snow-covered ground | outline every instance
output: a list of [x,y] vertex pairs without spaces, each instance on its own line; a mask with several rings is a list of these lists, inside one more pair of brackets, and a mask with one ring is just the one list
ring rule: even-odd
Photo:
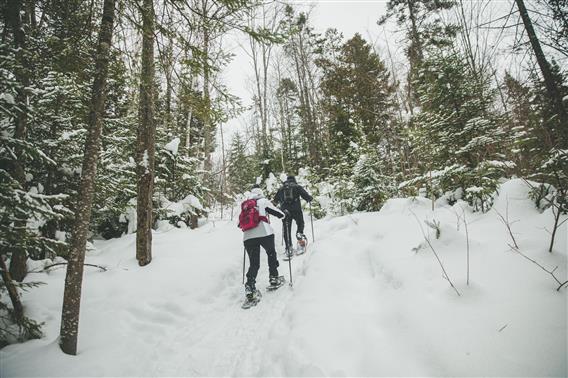
[[[62,354],[57,347],[65,268],[29,275],[29,279],[48,283],[23,295],[28,315],[45,323],[45,338],[7,347],[0,351],[0,376],[24,376],[454,376],[567,376],[567,288],[556,291],[558,285],[550,275],[509,248],[510,236],[494,211],[484,214],[466,212],[470,249],[470,285],[466,284],[466,235],[463,223],[458,226],[457,214],[462,215],[462,204],[430,210],[430,203],[423,198],[390,200],[379,213],[364,213],[315,221],[316,242],[311,244],[307,253],[292,260],[293,287],[286,286],[275,292],[265,292],[267,281],[266,255],[262,257],[257,286],[264,292],[261,304],[249,310],[242,310],[242,234],[233,221],[210,222],[197,230],[179,229],[154,234],[154,260],[142,269],[135,262],[135,235],[95,243],[97,250],[86,258],[88,263],[108,266],[107,273],[86,266],[80,324],[79,354],[74,357]],[[550,209],[541,215],[527,197],[527,189],[519,179],[504,183],[494,208],[506,216],[506,207],[520,251],[549,269],[559,266],[555,274],[562,282],[567,279],[567,221],[559,232],[553,253],[547,251],[552,220]],[[442,276],[440,265],[424,240],[414,213],[420,220],[461,297]],[[422,220],[435,218],[441,225],[441,236],[438,240]],[[288,264],[281,260],[280,273],[288,277]],[[278,242],[280,242],[280,222],[274,219]]]

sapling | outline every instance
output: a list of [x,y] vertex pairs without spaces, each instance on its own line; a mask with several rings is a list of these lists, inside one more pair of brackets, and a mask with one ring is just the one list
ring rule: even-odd
[[508,200],[507,202],[506,213],[505,217],[496,210],[494,209],[501,220],[505,225],[513,242],[513,245],[509,244],[510,249],[536,265],[546,272],[550,274],[553,278],[559,285],[556,290],[559,291],[564,286],[568,284],[568,280],[562,283],[554,274],[558,267],[557,265],[552,271],[547,269],[535,260],[529,257],[521,252],[515,239],[513,233],[511,229],[511,222],[509,222],[508,211]]
[[511,228],[511,225],[517,221],[510,222],[509,219],[509,211],[508,213],[509,203],[507,198],[506,207],[506,213],[505,217],[497,210],[494,207],[493,209],[496,213],[502,222],[506,227],[513,242],[514,246],[518,249],[518,245]]
[[[554,222],[553,229],[551,233],[551,238],[548,251],[551,253],[553,248],[556,235],[557,231],[568,219],[567,218],[560,222],[560,217],[566,210],[567,205],[566,200],[568,193],[567,189],[560,186],[559,187],[551,198],[547,195],[537,196],[537,207],[540,201],[546,201],[551,208],[554,218]],[[524,179],[523,180],[534,192],[539,191],[528,180]],[[557,183],[562,183],[559,176],[555,171],[555,176],[557,180]]]
[[424,223],[431,228],[436,231],[436,239],[439,239],[441,235],[440,222],[433,219],[431,222],[427,220],[424,220]]
[[553,205],[551,209],[554,216],[554,223],[548,252],[552,253],[553,248],[556,234],[557,230],[568,220],[567,218],[560,222],[560,218],[562,214],[563,207],[567,206],[563,203],[566,197],[566,193],[562,190],[558,190],[555,194],[552,200]]
[[465,211],[462,207],[463,217],[463,221],[465,229],[466,235],[467,258],[467,285],[469,285],[470,269],[470,252],[469,239],[468,224],[466,218]]
[[558,266],[551,270],[547,269],[535,260],[527,256],[520,251],[519,248],[513,246],[509,244],[508,244],[511,249],[512,250],[533,263],[552,276],[552,277],[559,285],[556,290],[560,292],[560,289],[568,284],[568,280],[562,282],[556,277],[554,273],[558,268]]
[[422,234],[424,239],[432,251],[438,262],[442,270],[443,274],[443,278],[447,280],[453,289],[454,289],[458,296],[461,296],[460,292],[457,289],[454,285],[446,271],[442,262],[439,256],[430,241],[429,238],[424,231],[424,230],[416,214],[411,210],[410,210],[419,225]]
[[461,208],[463,216],[463,217],[459,215],[456,211],[452,209],[453,214],[456,216],[456,228],[459,233],[460,227],[460,222],[464,221],[463,222],[465,227],[466,239],[466,256],[467,274],[467,278],[466,282],[468,286],[469,284],[470,268],[470,258],[469,249],[470,251],[469,242],[469,238],[468,225],[466,220],[465,209]]

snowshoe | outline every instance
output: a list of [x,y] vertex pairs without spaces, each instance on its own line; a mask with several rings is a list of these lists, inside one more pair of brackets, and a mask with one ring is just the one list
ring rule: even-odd
[[250,293],[247,293],[246,296],[245,300],[242,305],[241,307],[244,309],[248,309],[252,307],[257,305],[260,301],[262,296],[259,290],[255,289],[255,291]]
[[306,237],[302,233],[301,238],[298,238],[297,242],[296,255],[301,255],[305,253],[307,249],[308,241]]
[[287,249],[284,254],[283,261],[287,261],[291,260],[294,254],[294,252],[293,248],[289,248],[291,249]]
[[286,281],[284,276],[272,276],[274,277],[270,277],[270,284],[267,288],[268,291],[273,291],[283,286]]

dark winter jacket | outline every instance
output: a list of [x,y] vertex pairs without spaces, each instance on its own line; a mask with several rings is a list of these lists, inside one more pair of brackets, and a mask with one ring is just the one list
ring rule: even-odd
[[[306,201],[311,202],[313,198],[303,187],[296,182],[295,178],[289,177],[284,183],[282,187],[278,191],[275,196],[275,203],[283,210],[287,210],[291,212],[302,212],[300,201],[300,197]],[[286,200],[285,191],[288,186],[291,188],[293,200],[289,201]]]

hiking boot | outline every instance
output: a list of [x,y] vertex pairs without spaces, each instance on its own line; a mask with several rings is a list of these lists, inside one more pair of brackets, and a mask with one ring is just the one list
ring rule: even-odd
[[247,283],[246,285],[245,283],[245,294],[248,299],[254,299],[256,293],[256,289],[254,285],[255,284],[251,284]]
[[307,239],[305,235],[302,233],[297,233],[296,236],[297,240],[305,240]]
[[277,285],[281,282],[280,281],[278,276],[270,276],[269,279],[269,284],[272,285]]

